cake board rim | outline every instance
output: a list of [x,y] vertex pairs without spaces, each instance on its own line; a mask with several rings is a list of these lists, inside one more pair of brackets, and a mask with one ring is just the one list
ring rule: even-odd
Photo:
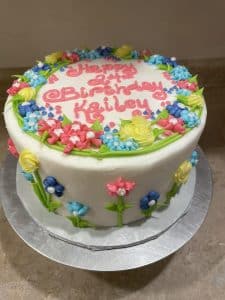
[[198,147],[200,159],[196,169],[197,172],[195,190],[191,205],[187,213],[170,228],[157,238],[138,245],[116,249],[112,249],[96,251],[71,244],[52,236],[45,230],[36,224],[25,210],[16,193],[15,182],[16,176],[10,180],[14,182],[14,188],[9,191],[4,183],[9,178],[10,172],[15,174],[16,164],[16,160],[11,157],[7,156],[5,162],[2,164],[0,185],[2,194],[2,205],[7,219],[9,223],[14,230],[26,244],[39,253],[52,260],[65,265],[82,269],[97,271],[118,271],[132,269],[144,266],[160,260],[170,255],[178,250],[192,238],[198,230],[203,222],[207,214],[212,195],[212,180],[211,171],[207,160],[202,150]]

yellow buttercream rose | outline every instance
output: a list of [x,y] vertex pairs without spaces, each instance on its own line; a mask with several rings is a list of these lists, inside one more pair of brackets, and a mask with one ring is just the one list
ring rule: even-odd
[[32,173],[38,169],[39,167],[39,161],[37,157],[33,153],[26,149],[25,149],[20,153],[19,158],[19,163],[24,171],[28,173]]
[[134,116],[131,121],[121,125],[121,130],[120,128],[119,134],[121,139],[124,140],[131,138],[132,138],[140,144],[140,145],[145,146],[152,144],[154,140],[154,135],[152,131],[150,122],[148,121],[144,118],[140,116]]
[[56,52],[50,54],[46,56],[45,57],[45,62],[49,64],[54,64],[62,58],[63,53],[60,51]]
[[34,98],[36,94],[36,90],[34,88],[30,87],[26,87],[22,89],[17,93],[23,98],[24,101],[28,101]]
[[182,184],[186,182],[187,182],[187,181],[189,177],[190,172],[192,168],[192,164],[188,161],[187,160],[183,162],[178,168],[174,175],[174,180],[176,184]]
[[201,95],[195,94],[194,93],[192,94],[191,95],[187,97],[187,105],[192,106],[197,106],[201,107],[203,105],[204,101],[203,97]]
[[117,49],[116,48],[115,55],[115,56],[119,58],[124,58],[129,57],[129,56],[131,53],[132,49],[131,47],[127,45],[123,45],[123,46]]

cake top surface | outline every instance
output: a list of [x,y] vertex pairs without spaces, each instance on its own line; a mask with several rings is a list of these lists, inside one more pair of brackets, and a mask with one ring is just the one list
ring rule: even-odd
[[136,51],[127,46],[119,48],[101,47],[94,50],[87,49],[53,53],[45,57],[44,62],[40,61],[16,80],[8,90],[12,104],[13,109],[19,125],[24,132],[51,148],[69,154],[89,156],[100,158],[118,156],[143,154],[155,151],[177,140],[200,124],[202,111],[204,104],[202,92],[198,85],[197,76],[192,76],[186,67],[179,65],[174,57],[170,58],[159,55],[152,55],[148,50]]

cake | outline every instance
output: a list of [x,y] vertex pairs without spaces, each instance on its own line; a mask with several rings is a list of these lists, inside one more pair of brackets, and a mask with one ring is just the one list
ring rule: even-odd
[[86,49],[52,53],[16,79],[7,91],[9,95],[5,105],[4,116],[6,125],[10,138],[8,142],[10,152],[17,157],[21,168],[21,173],[33,189],[38,203],[47,209],[49,218],[56,214],[67,220],[72,226],[82,228],[92,227],[97,229],[101,227],[122,226],[144,218],[150,218],[156,210],[165,209],[187,181],[191,170],[198,163],[198,154],[195,149],[206,122],[206,108],[203,95],[203,89],[198,86],[197,76],[193,76],[185,66],[179,65],[176,58],[153,54],[149,50],[137,51],[126,45],[119,48],[101,47],[94,50]]

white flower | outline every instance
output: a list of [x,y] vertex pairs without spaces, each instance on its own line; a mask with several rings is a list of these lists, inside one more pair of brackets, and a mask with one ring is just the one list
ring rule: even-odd
[[120,188],[117,190],[117,194],[120,196],[125,196],[126,194],[126,190],[124,188]]

